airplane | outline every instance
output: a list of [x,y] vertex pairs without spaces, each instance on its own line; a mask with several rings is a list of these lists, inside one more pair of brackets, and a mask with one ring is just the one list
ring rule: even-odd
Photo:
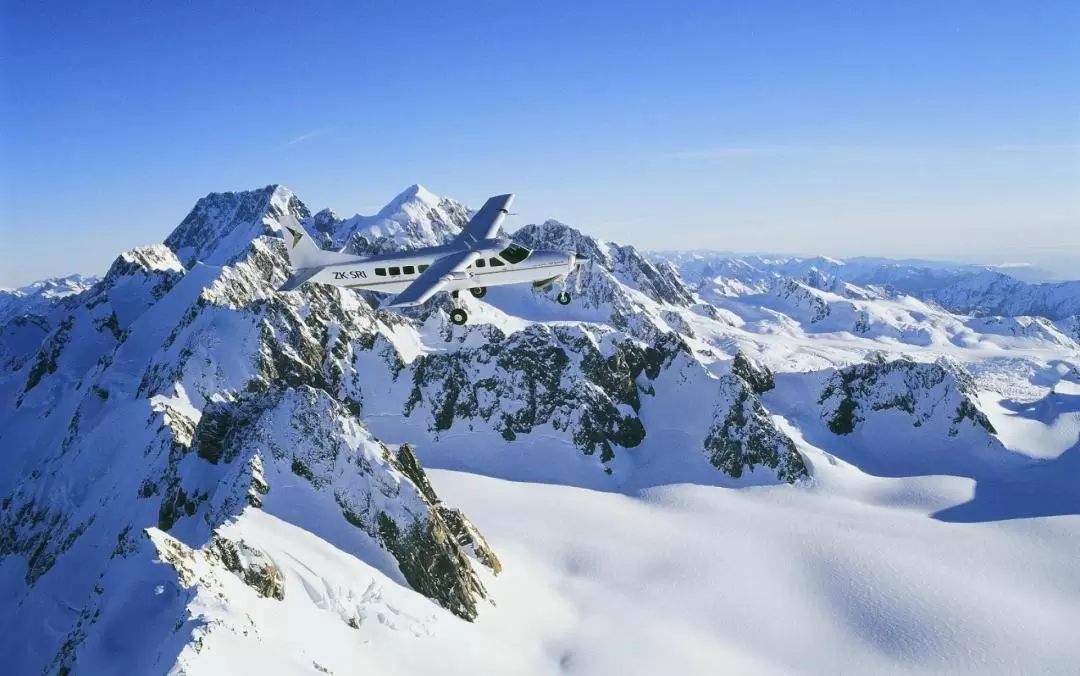
[[[533,251],[519,244],[496,236],[514,198],[513,194],[493,196],[475,213],[459,235],[447,244],[366,257],[322,250],[308,235],[304,227],[293,218],[285,223],[287,252],[294,273],[278,290],[290,291],[309,283],[330,285],[396,294],[387,305],[391,307],[419,306],[441,291],[448,291],[455,300],[449,318],[454,325],[465,325],[469,315],[457,303],[458,291],[467,289],[476,298],[484,297],[488,287],[531,282],[537,287],[544,287],[556,282],[562,283],[587,258],[574,252],[560,251]],[[570,294],[563,289],[555,299],[563,306],[571,302]]]

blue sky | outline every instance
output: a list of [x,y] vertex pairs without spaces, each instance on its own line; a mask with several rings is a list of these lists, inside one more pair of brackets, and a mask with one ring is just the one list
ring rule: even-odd
[[517,192],[518,224],[554,217],[603,237],[641,246],[1006,260],[1080,261],[1080,2],[929,1],[592,3],[562,2],[401,3],[307,2],[4,2],[0,156],[2,252],[0,286],[68,272],[101,272],[121,249],[162,240],[202,194],[284,183],[314,209],[330,206],[340,214],[371,213],[413,182],[477,206],[489,193]]

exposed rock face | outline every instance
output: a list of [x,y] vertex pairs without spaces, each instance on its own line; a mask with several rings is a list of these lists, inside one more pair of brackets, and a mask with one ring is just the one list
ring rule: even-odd
[[208,546],[208,554],[218,559],[226,569],[238,575],[246,584],[254,589],[260,596],[283,600],[285,596],[285,583],[281,572],[259,549],[248,546],[244,541],[235,542],[215,535]]
[[502,566],[498,558],[483,536],[459,509],[445,506],[440,504],[438,508],[440,514],[450,533],[464,551],[497,574],[502,572]]
[[809,476],[807,468],[793,441],[774,424],[758,398],[754,385],[733,373],[719,379],[720,397],[714,413],[714,422],[705,439],[704,445],[707,456],[713,465],[730,476],[737,478],[746,470],[752,471],[759,465],[774,470],[778,479],[790,483]]
[[[615,447],[633,448],[644,438],[645,430],[635,412],[641,407],[639,376],[655,379],[663,366],[669,363],[676,353],[688,349],[675,337],[650,347],[633,340],[612,341],[613,336],[578,327],[553,329],[537,324],[497,341],[453,352],[420,356],[411,366],[413,389],[405,405],[405,413],[412,416],[419,405],[430,412],[430,429],[449,430],[458,419],[483,419],[510,441],[544,424],[571,435],[576,446],[590,455],[599,451],[601,463],[615,458]],[[633,412],[627,412],[620,405],[628,406]]]
[[281,572],[259,549],[251,547],[242,541],[235,542],[216,535],[202,548],[195,550],[178,540],[155,528],[150,528],[147,532],[155,547],[160,560],[172,566],[176,571],[181,584],[190,587],[198,583],[201,575],[206,575],[199,568],[219,566],[228,572],[233,573],[260,596],[280,600],[285,599],[285,583]]
[[838,370],[826,384],[821,393],[819,403],[822,407],[822,417],[832,432],[839,435],[852,433],[870,412],[890,410],[901,411],[911,416],[913,426],[919,427],[936,418],[948,421],[948,436],[956,436],[966,426],[973,426],[991,434],[997,433],[975,402],[976,388],[970,375],[958,364],[943,357],[932,363],[919,363],[907,358],[890,361],[877,361],[854,365]]
[[194,434],[193,454],[222,469],[204,474],[199,483],[187,482],[178,489],[191,496],[210,494],[215,487],[234,486],[233,491],[213,493],[208,514],[223,516],[237,510],[246,501],[250,486],[227,477],[238,471],[243,477],[250,457],[275,463],[279,475],[289,472],[307,481],[314,489],[332,495],[345,519],[390,550],[411,586],[467,620],[476,617],[476,598],[486,597],[486,591],[441,516],[438,499],[413,452],[405,445],[395,454],[372,437],[345,408],[321,390],[305,387],[252,394],[204,414]]
[[795,280],[786,279],[776,285],[773,292],[779,297],[787,300],[808,312],[810,323],[817,323],[829,317],[831,310],[829,305],[821,297],[814,293],[804,284]]
[[308,209],[290,190],[279,185],[270,185],[258,191],[212,193],[199,200],[192,210],[164,242],[188,269],[197,261],[218,265],[226,263],[250,242],[261,235],[280,235],[282,231],[282,217],[289,216],[302,220],[311,215]]
[[754,393],[759,395],[774,389],[775,385],[773,375],[770,369],[746,356],[743,352],[738,352],[735,356],[732,363],[732,373],[748,384]]
[[16,554],[26,557],[25,581],[30,586],[52,569],[58,558],[68,551],[94,521],[93,515],[80,522],[73,523],[70,515],[48,504],[44,504],[30,496],[18,493],[4,499],[4,513],[0,523],[0,557]]

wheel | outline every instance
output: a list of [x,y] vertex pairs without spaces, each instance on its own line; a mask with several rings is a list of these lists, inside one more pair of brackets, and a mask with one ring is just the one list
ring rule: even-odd
[[563,305],[567,305],[571,302],[571,297],[569,293],[564,290],[557,295],[556,299],[559,304]]
[[450,320],[455,325],[464,325],[466,322],[468,317],[466,311],[460,308],[453,308],[450,313]]
[[476,298],[483,298],[486,294],[486,287],[474,287],[470,289],[471,295]]

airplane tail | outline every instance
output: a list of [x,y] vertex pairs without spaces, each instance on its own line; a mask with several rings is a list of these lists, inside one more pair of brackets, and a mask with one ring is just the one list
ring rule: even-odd
[[291,265],[296,270],[300,270],[335,264],[341,262],[349,256],[321,249],[310,237],[303,226],[294,218],[288,218],[283,223],[284,230],[283,235]]

